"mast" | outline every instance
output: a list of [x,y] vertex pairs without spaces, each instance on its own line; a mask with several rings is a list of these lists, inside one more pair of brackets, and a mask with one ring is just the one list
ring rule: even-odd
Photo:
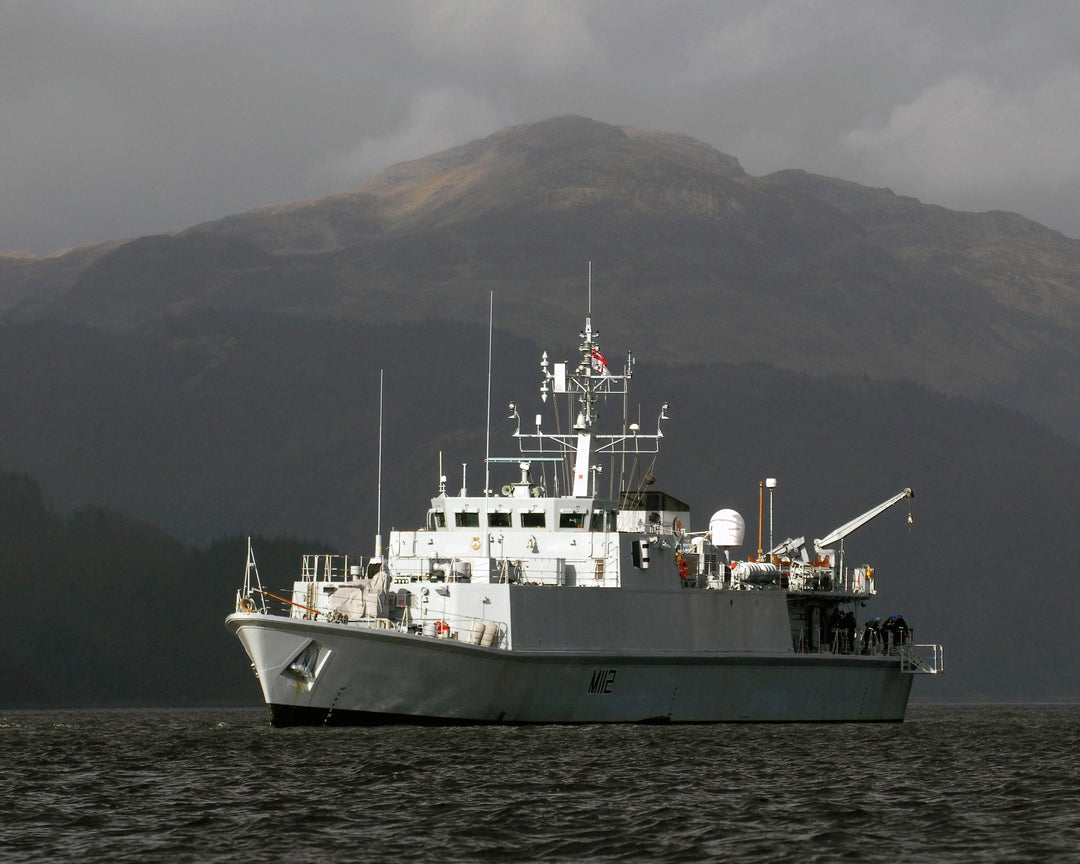
[[588,487],[589,463],[591,456],[592,429],[597,419],[595,405],[597,398],[593,390],[594,367],[599,363],[606,368],[598,347],[595,343],[591,320],[591,264],[590,262],[589,313],[586,318],[580,350],[583,357],[576,372],[584,384],[578,398],[580,409],[574,424],[576,435],[576,449],[573,481],[571,494],[575,497],[588,497]]
[[377,531],[375,542],[374,558],[377,562],[382,560],[381,517],[381,485],[382,463],[383,427],[383,386],[384,370],[380,368],[379,407],[378,446],[377,477]]
[[485,553],[490,559],[491,546],[491,535],[488,529],[489,518],[488,513],[490,491],[490,466],[491,462],[490,449],[491,407],[493,320],[493,290],[489,295],[489,334],[486,407],[487,414],[486,427],[485,460],[484,505],[483,525],[481,527]]
[[492,344],[493,322],[493,290],[489,296],[489,334],[487,380],[486,409],[485,458],[485,471],[484,498],[488,497],[490,493],[490,445],[491,423],[491,395],[492,373]]
[[[632,375],[633,357],[628,351],[626,365],[621,374],[612,373],[599,347],[597,330],[593,330],[590,307],[580,338],[578,363],[572,370],[569,363],[551,363],[545,350],[540,364],[542,377],[540,388],[541,401],[546,404],[548,396],[567,395],[571,400],[577,396],[578,409],[571,429],[566,432],[547,433],[541,429],[541,418],[538,414],[535,431],[523,432],[516,407],[511,403],[511,417],[517,420],[516,436],[522,455],[560,453],[575,473],[570,494],[574,497],[588,498],[595,494],[595,489],[590,490],[591,460],[594,455],[636,455],[658,453],[663,421],[667,419],[667,404],[662,405],[655,434],[642,434],[638,423],[633,423],[616,434],[602,434],[597,431],[599,400],[611,396],[627,396]],[[557,410],[557,398],[552,401]]]

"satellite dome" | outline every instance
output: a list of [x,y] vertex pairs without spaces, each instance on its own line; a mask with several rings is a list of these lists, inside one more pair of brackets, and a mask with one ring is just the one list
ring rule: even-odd
[[745,528],[745,522],[743,518],[737,511],[730,509],[722,509],[713,514],[709,522],[709,531],[712,544],[719,547],[728,547],[741,546],[744,540]]

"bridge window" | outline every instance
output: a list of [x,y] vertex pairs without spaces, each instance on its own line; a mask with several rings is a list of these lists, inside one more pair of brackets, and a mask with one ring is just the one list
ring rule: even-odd
[[576,512],[561,512],[559,526],[561,528],[579,529],[585,526],[585,514]]
[[457,528],[470,527],[479,527],[479,512],[457,512],[455,515],[455,523]]
[[521,526],[524,528],[544,528],[546,523],[545,514],[542,510],[541,512],[523,512],[521,515]]
[[446,521],[444,512],[432,510],[428,515],[428,526],[430,530],[434,530],[445,527]]
[[594,510],[591,525],[593,531],[612,531],[616,530],[617,520],[617,511]]
[[508,512],[489,512],[488,517],[488,523],[489,527],[511,527],[511,514]]

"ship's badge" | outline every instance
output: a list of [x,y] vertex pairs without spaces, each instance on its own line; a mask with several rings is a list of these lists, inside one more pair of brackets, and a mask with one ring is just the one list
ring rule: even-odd
[[473,537],[471,543],[471,548],[474,550],[479,550],[481,547],[481,542],[480,537]]

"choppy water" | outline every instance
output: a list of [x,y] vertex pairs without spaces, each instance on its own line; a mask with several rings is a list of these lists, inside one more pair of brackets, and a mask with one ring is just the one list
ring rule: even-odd
[[877,862],[1080,861],[1080,707],[911,707],[905,724],[510,727],[331,729],[270,729],[261,710],[73,712],[0,712],[0,860],[7,862],[421,861],[724,862]]

